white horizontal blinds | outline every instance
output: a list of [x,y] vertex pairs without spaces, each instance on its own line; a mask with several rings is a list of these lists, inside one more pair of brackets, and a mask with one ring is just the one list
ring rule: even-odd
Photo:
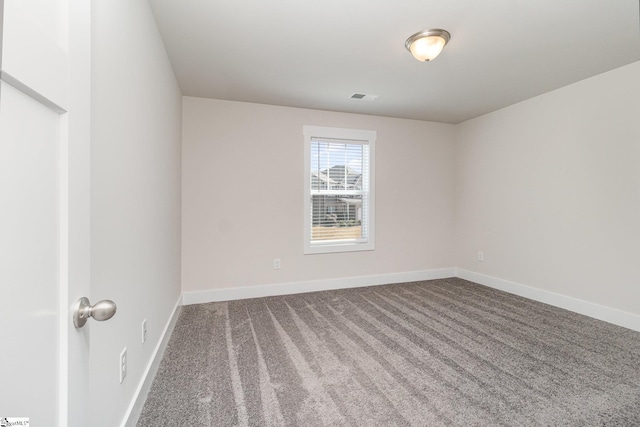
[[342,241],[366,243],[367,239],[369,179],[369,147],[367,141],[328,139],[311,137],[310,169],[311,201],[311,243],[321,244]]

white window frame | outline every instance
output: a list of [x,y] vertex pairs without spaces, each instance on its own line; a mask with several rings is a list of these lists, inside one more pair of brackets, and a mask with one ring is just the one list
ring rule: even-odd
[[[377,138],[377,132],[372,130],[351,129],[304,125],[303,129],[304,141],[304,254],[314,254],[359,251],[375,250],[375,142]],[[312,212],[311,173],[311,143],[313,138],[322,138],[348,141],[357,141],[369,145],[369,178],[368,189],[369,207],[367,223],[368,227],[367,234],[368,238],[366,242],[343,241],[311,242]]]

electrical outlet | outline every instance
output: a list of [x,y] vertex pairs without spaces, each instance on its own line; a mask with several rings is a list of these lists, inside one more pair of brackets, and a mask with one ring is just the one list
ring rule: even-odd
[[274,259],[274,269],[279,270],[281,267],[281,260],[279,259]]
[[120,354],[119,361],[119,363],[120,383],[122,383],[125,378],[127,374],[127,348],[125,347]]
[[484,252],[482,251],[478,251],[477,254],[477,260],[481,262],[485,261],[484,260]]
[[143,345],[146,341],[147,337],[147,321],[145,318],[142,322],[142,336],[141,336]]

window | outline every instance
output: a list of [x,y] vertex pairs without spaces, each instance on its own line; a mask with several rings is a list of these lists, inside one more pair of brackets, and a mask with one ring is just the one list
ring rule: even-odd
[[305,141],[305,242],[304,254],[370,250],[374,250],[374,146],[376,138],[376,131],[310,126],[304,126],[303,130]]

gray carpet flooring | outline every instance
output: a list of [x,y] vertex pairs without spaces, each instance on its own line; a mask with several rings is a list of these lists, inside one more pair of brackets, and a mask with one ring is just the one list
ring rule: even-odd
[[138,422],[138,426],[434,426],[444,425],[465,426],[640,426],[640,333],[459,279],[439,280],[186,306],[181,313]]

